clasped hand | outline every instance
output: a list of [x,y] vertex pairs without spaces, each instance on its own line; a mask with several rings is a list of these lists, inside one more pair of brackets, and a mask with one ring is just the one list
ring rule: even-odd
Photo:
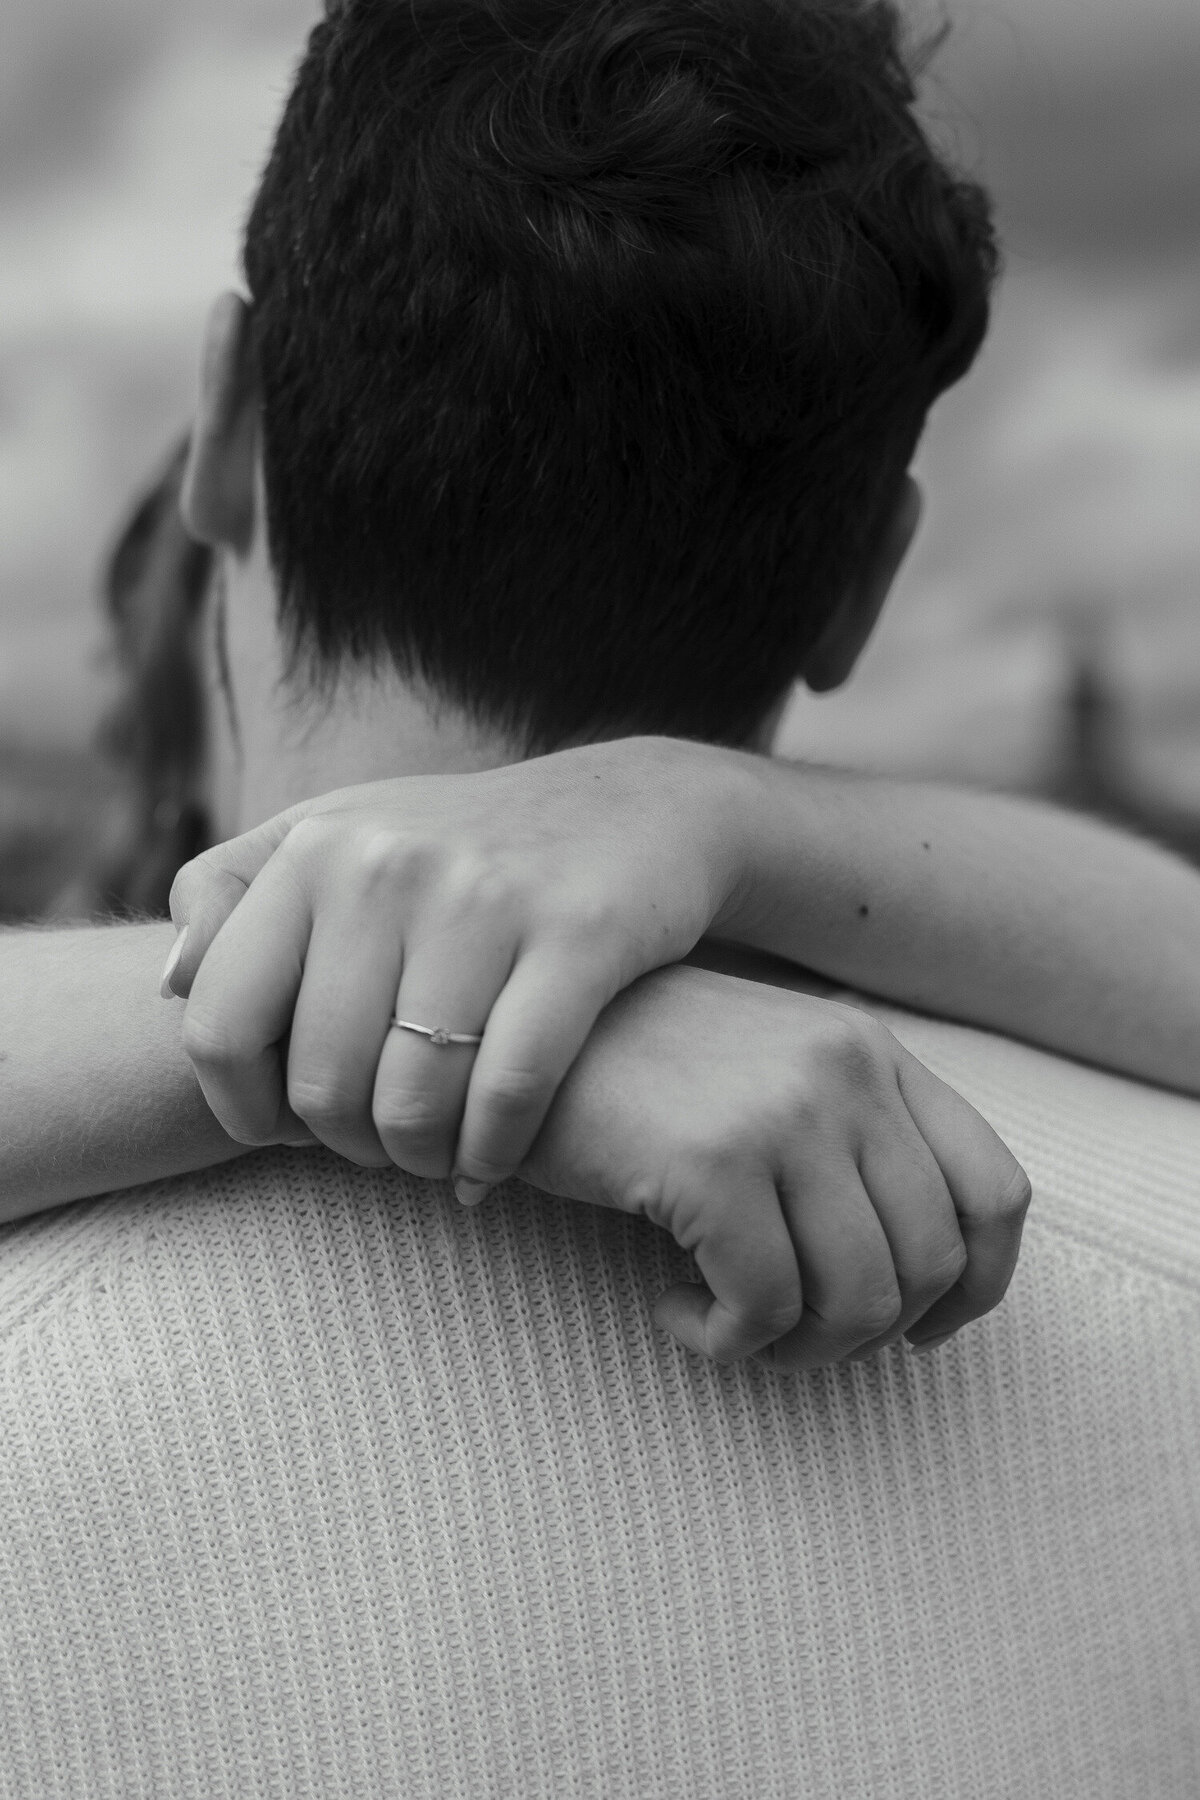
[[[188,930],[170,987],[188,998],[183,1040],[212,1110],[234,1140],[252,1145],[319,1141],[357,1163],[455,1179],[464,1199],[517,1172],[552,1192],[646,1214],[693,1253],[707,1287],[681,1286],[659,1300],[656,1317],[689,1347],[726,1361],[770,1348],[776,1367],[798,1368],[871,1352],[903,1332],[936,1340],[999,1302],[1014,1268],[1029,1184],[986,1122],[863,1013],[678,964],[729,907],[742,873],[736,784],[721,785],[719,753],[669,740],[626,739],[471,775],[402,778],[342,791],[299,806],[185,866],[171,895],[175,924]],[[395,1017],[482,1038],[478,1049],[392,1028]]]

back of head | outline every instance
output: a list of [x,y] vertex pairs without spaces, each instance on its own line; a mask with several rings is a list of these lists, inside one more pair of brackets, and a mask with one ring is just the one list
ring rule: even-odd
[[288,637],[315,671],[381,658],[534,749],[613,732],[652,731],[738,743],[783,693],[884,525],[933,398],[967,369],[985,332],[995,253],[985,196],[945,168],[918,123],[893,0],[345,0],[311,34],[247,228],[245,251],[261,397],[270,543]]

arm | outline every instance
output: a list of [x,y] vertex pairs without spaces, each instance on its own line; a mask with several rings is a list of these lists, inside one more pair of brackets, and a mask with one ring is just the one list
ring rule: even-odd
[[[503,1179],[521,1165],[558,1086],[606,1003],[642,973],[692,955],[702,938],[730,940],[902,1002],[1009,1032],[1146,1079],[1200,1092],[1200,876],[1167,853],[1091,821],[1033,802],[810,768],[675,739],[633,738],[571,750],[478,774],[386,780],[308,801],[189,864],[177,881],[172,906],[189,935],[172,985],[189,1000],[185,1042],[213,1110],[239,1142],[274,1142],[293,1108],[327,1146],[362,1163],[393,1161],[421,1175],[460,1174],[472,1188]],[[478,1056],[431,1057],[427,1046],[389,1028],[393,1015],[483,1036]],[[286,1073],[275,1046],[291,1031]]]
[[158,996],[159,974],[175,933],[167,924],[47,930],[31,928],[0,931],[0,1223],[71,1200],[216,1163],[244,1153],[245,1147],[230,1140],[210,1112],[181,1044],[179,1009],[164,1006]]
[[1092,820],[1031,800],[811,768],[717,751],[741,764],[743,874],[719,923],[719,933],[903,1004],[1003,1031],[1094,1063],[1190,1092],[1200,1092],[1200,874],[1169,852]]
[[[692,1349],[727,1360],[771,1347],[772,1366],[791,1370],[871,1353],[902,1334],[931,1347],[1000,1301],[1015,1264],[1029,1189],[1023,1173],[984,1121],[872,1020],[822,1000],[685,967],[642,978],[608,1007],[560,1091],[522,1173],[533,1183],[564,1196],[646,1215],[693,1253],[707,1286],[680,1285],[659,1299],[658,1321]],[[181,1048],[181,1009],[159,1003],[156,976],[172,933],[156,926],[0,933],[0,1082],[6,1127],[0,1140],[0,1222],[107,1189],[200,1167],[240,1154],[209,1114]]]

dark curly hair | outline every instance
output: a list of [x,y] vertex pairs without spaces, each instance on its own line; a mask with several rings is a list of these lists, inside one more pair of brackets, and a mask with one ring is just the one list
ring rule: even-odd
[[343,0],[311,33],[248,224],[244,252],[262,394],[270,543],[296,666],[314,674],[382,656],[534,750],[613,731],[654,731],[727,742],[744,740],[785,688],[885,522],[933,399],[968,368],[984,335],[997,259],[985,194],[947,168],[920,125],[892,0]]

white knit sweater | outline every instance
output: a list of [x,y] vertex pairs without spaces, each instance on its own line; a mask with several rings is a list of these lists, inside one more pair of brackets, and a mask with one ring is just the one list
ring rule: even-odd
[[928,1358],[896,1346],[867,1363],[779,1379],[757,1364],[723,1369],[682,1352],[648,1323],[650,1301],[686,1265],[669,1240],[641,1222],[512,1188],[468,1213],[439,1185],[357,1170],[321,1153],[264,1153],[213,1172],[62,1210],[0,1231],[0,1795],[10,1800],[329,1800],[533,1797],[562,1800],[1195,1800],[1200,1793],[1200,1106],[973,1032],[880,1011],[911,1049],[979,1105],[1028,1167],[1036,1189],[1020,1268],[1003,1307]]

